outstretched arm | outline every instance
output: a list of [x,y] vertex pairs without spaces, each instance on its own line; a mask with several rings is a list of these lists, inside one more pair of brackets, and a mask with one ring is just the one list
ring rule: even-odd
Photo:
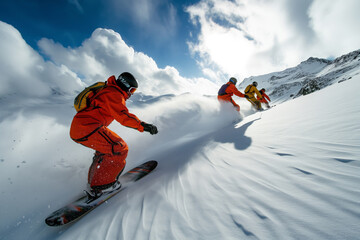
[[122,125],[127,127],[136,129],[141,132],[143,132],[144,128],[141,124],[141,120],[135,115],[129,112],[126,106],[124,97],[119,93],[117,94],[108,94],[103,96],[107,98],[103,107],[108,109],[109,114],[114,117],[114,119],[120,123]]
[[238,90],[235,86],[236,85],[231,84],[228,88],[230,88],[230,91],[235,95],[239,97],[245,97],[245,95]]

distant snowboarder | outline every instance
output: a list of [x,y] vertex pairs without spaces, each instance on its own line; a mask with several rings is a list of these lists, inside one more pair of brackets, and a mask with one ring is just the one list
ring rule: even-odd
[[262,96],[262,99],[258,96],[257,95],[257,99],[260,100],[260,102],[264,104],[267,108],[270,108],[269,102],[267,101],[271,101],[269,97],[265,92],[266,91],[265,88],[263,88],[259,91]]
[[103,192],[112,190],[121,186],[117,179],[125,167],[128,150],[128,146],[124,140],[108,128],[108,125],[114,120],[127,127],[135,129],[141,132],[146,131],[153,135],[158,133],[157,127],[139,120],[134,114],[130,114],[126,106],[126,102],[137,89],[138,83],[134,76],[130,73],[124,71],[117,79],[113,76],[109,77],[105,87],[88,100],[89,104],[85,109],[78,112],[73,119],[70,130],[70,137],[76,142],[93,149],[96,151],[93,158],[93,162],[88,173],[88,182],[90,186],[90,191],[95,197]]
[[218,92],[218,100],[221,102],[228,102],[232,103],[236,110],[239,111],[240,111],[240,106],[232,99],[232,95],[234,95],[234,94],[239,97],[245,97],[245,95],[239,91],[236,87],[237,79],[233,77],[231,77],[227,83],[221,86],[221,87]]
[[[258,110],[262,110],[261,103],[259,102],[262,100],[262,96],[258,90],[257,87],[258,84],[255,80],[252,84],[248,85],[245,89],[245,98]],[[260,100],[260,101],[256,99],[255,97],[255,93]]]

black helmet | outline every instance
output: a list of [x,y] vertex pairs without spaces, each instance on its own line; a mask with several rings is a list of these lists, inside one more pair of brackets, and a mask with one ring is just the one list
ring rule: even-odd
[[237,82],[237,79],[233,77],[232,76],[229,80],[229,82],[232,82],[235,86]]
[[266,91],[265,88],[262,88],[261,91],[265,92]]
[[138,87],[138,83],[134,76],[130,73],[128,72],[122,72],[124,73],[120,74],[116,81],[117,85],[123,90],[127,93],[128,93],[129,97],[135,92]]
[[258,83],[255,81],[251,84],[256,87],[257,87]]

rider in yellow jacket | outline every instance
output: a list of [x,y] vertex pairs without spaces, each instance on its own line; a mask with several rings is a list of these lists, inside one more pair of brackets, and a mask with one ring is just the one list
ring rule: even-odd
[[245,97],[257,110],[261,110],[262,109],[261,104],[261,102],[255,98],[255,93],[260,100],[262,99],[262,95],[261,94],[256,87],[257,87],[258,84],[255,80],[252,84],[248,85],[245,89]]

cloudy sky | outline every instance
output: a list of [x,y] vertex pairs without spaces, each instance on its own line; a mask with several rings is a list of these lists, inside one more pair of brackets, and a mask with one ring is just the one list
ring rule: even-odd
[[[294,66],[310,57],[333,58],[360,48],[360,32],[358,28],[360,21],[360,0],[333,0],[329,1],[317,0],[184,0],[180,1],[160,0],[90,0],[57,0],[53,1],[33,0],[1,0],[0,5],[0,41],[2,82],[9,87],[24,86],[14,80],[20,75],[24,81],[34,81],[39,90],[38,95],[46,88],[44,82],[53,82],[52,89],[66,91],[123,71],[131,71],[144,85],[143,91],[149,94],[163,94],[205,88],[199,91],[212,91],[217,87],[208,83],[207,79],[216,84],[223,82],[230,76],[235,76],[241,80],[246,77],[264,74]],[[63,84],[56,83],[60,77]]]

